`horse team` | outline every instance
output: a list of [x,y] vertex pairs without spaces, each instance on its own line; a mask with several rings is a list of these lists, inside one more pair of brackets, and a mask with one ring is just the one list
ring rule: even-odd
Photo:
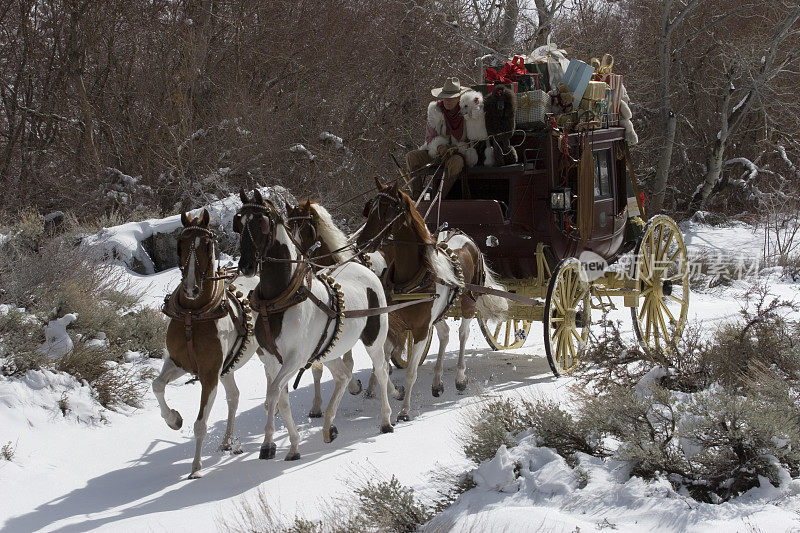
[[[323,416],[323,440],[330,443],[339,433],[333,422],[345,389],[358,395],[362,384],[352,376],[352,349],[360,340],[372,360],[373,370],[367,394],[376,390],[381,402],[381,433],[393,432],[389,395],[402,402],[397,421],[409,421],[411,393],[430,330],[435,326],[440,340],[432,387],[434,397],[444,390],[442,376],[444,355],[450,331],[444,319],[451,307],[460,304],[459,355],[455,384],[459,391],[466,389],[465,345],[472,317],[499,318],[508,310],[504,298],[464,290],[465,283],[500,289],[476,244],[465,234],[453,231],[432,236],[411,198],[396,185],[388,186],[376,181],[379,193],[364,206],[365,224],[357,235],[348,239],[321,204],[309,201],[284,206],[286,214],[256,190],[249,196],[240,192],[242,206],[234,217],[233,228],[240,236],[241,253],[235,287],[217,267],[217,250],[207,210],[196,218],[184,213],[177,247],[182,281],[165,302],[164,311],[170,318],[163,369],[152,385],[164,420],[173,430],[182,427],[182,417],[164,399],[165,385],[187,372],[196,376],[201,385],[200,406],[194,429],[196,447],[190,478],[201,477],[201,449],[218,383],[222,382],[228,402],[227,428],[220,449],[231,450],[234,421],[240,395],[233,374],[256,353],[261,358],[267,378],[265,435],[258,457],[269,460],[277,455],[274,437],[276,409],[282,416],[291,441],[285,460],[299,460],[299,436],[290,409],[288,383],[308,368],[313,369],[315,397],[309,416]],[[389,355],[404,349],[409,330],[414,340],[409,353],[404,386],[395,387],[389,378]],[[333,374],[334,392],[323,414],[320,391],[322,364]]]

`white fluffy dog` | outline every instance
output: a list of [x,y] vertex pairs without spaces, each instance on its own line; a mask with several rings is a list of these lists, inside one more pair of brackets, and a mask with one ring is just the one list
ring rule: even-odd
[[484,164],[489,167],[494,165],[493,149],[485,143],[478,142],[488,140],[488,135],[486,127],[482,93],[475,91],[468,91],[461,96],[460,103],[461,114],[464,118],[466,140],[471,142],[458,150],[464,156],[467,167],[474,167],[479,161],[478,148],[483,149],[484,155]]

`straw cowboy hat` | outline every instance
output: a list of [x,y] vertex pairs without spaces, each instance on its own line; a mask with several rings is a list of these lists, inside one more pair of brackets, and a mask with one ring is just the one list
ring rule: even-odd
[[449,77],[442,87],[432,89],[431,92],[434,98],[443,99],[457,97],[469,90],[469,88],[461,86],[458,78],[454,77]]

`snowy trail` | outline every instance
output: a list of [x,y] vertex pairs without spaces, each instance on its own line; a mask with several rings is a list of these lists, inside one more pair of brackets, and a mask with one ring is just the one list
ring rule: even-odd
[[[177,432],[169,429],[161,418],[153,395],[149,391],[141,409],[126,413],[105,412],[108,423],[88,424],[63,417],[56,406],[27,405],[10,409],[0,396],[0,445],[10,441],[17,446],[14,461],[0,461],[0,530],[14,532],[45,531],[216,531],[220,517],[229,517],[242,497],[253,498],[261,488],[281,515],[319,517],[321,500],[348,494],[348,478],[396,475],[400,482],[425,491],[432,472],[445,466],[458,471],[470,466],[462,454],[460,436],[466,414],[485,397],[480,394],[564,399],[573,380],[553,378],[543,353],[541,324],[534,324],[525,347],[507,352],[490,352],[475,322],[468,343],[467,369],[470,383],[465,395],[457,394],[453,383],[458,344],[456,327],[452,327],[444,373],[445,394],[435,399],[430,391],[437,342],[434,337],[430,353],[419,373],[412,403],[412,422],[397,424],[394,434],[380,435],[378,425],[379,400],[345,394],[336,421],[340,436],[331,444],[322,443],[321,419],[307,419],[313,395],[311,373],[305,373],[298,390],[291,393],[292,409],[301,433],[300,460],[292,463],[281,460],[289,445],[280,417],[276,437],[278,460],[262,461],[257,458],[266,420],[263,408],[265,380],[261,363],[255,358],[236,374],[241,394],[235,432],[245,453],[237,455],[216,451],[224,431],[227,405],[220,387],[213,409],[203,453],[203,479],[187,481],[194,445],[191,426],[198,406],[199,385],[186,385],[183,377],[167,388],[167,401],[184,416],[184,427]],[[692,295],[688,322],[700,322],[708,329],[738,315],[746,283],[736,281],[732,287]],[[158,305],[168,289],[178,281],[176,269],[141,277],[119,268],[133,290],[145,293],[144,305]],[[543,524],[556,517],[557,530],[571,531],[577,523],[600,523],[606,510],[603,504],[589,505],[583,501],[581,522],[570,517],[572,505],[542,507]],[[703,528],[690,516],[672,516],[655,501],[654,516],[642,523],[642,529],[699,530],[731,526],[723,517]],[[369,375],[367,355],[359,345],[354,352],[357,375],[366,386]],[[798,299],[798,285],[774,282],[771,290],[783,298]],[[630,330],[630,311],[615,300],[619,308],[610,315]],[[333,387],[329,372],[323,376],[323,396],[327,402]],[[690,247],[721,240],[707,235],[690,242]],[[390,378],[401,384],[404,372],[396,370]],[[491,494],[484,494],[484,507],[491,505]],[[391,401],[394,416],[400,403]],[[759,237],[750,235],[753,246]]]

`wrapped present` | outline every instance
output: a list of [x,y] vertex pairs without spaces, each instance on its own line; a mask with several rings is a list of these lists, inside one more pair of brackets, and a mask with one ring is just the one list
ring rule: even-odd
[[556,87],[559,82],[561,82],[569,62],[566,56],[566,51],[558,48],[556,44],[550,42],[550,37],[548,34],[548,40],[547,44],[536,48],[529,56],[529,62],[534,64],[543,63],[547,65],[548,78],[547,81],[547,87],[542,88],[546,90],[551,90]]
[[614,59],[611,54],[604,54],[602,60],[595,57],[590,59],[591,64],[595,70],[593,77],[593,80],[598,81],[606,81],[604,76],[612,74]]
[[545,114],[549,111],[550,101],[550,97],[545,91],[539,90],[521,92],[517,94],[517,108],[515,120],[518,125],[532,125],[545,123],[546,118]]
[[549,92],[551,89],[547,63],[545,61],[540,63],[527,63],[525,64],[527,71],[535,76],[538,76],[538,87],[534,86],[533,89],[540,89]]
[[594,68],[590,65],[579,60],[571,59],[568,67],[564,75],[562,82],[568,84],[574,101],[578,103],[582,99],[594,72]]
[[588,99],[594,101],[600,101],[605,100],[607,96],[606,92],[609,88],[609,86],[606,82],[602,81],[590,81],[584,94],[582,99]]
[[610,94],[607,100],[609,117],[610,117],[609,123],[612,125],[618,123],[622,98],[625,91],[622,79],[622,75],[614,74],[608,74],[606,77],[606,81],[610,88]]
[[503,62],[502,66],[499,70],[495,67],[490,67],[484,70],[484,81],[487,83],[501,82],[505,83],[518,81],[518,77],[528,74],[523,57],[519,56],[514,56],[513,60]]
[[538,83],[536,79],[537,76],[533,74],[520,74],[522,75],[517,75],[516,80],[518,87],[518,93],[521,93],[538,89]]

